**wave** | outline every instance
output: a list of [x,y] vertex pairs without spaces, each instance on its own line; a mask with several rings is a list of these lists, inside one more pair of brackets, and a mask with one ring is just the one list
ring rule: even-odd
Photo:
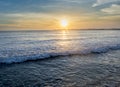
[[111,50],[119,50],[120,48],[120,44],[115,44],[117,45],[108,46],[104,46],[98,47],[86,49],[81,51],[82,50],[78,51],[68,51],[64,52],[52,53],[54,52],[50,53],[44,53],[31,55],[19,56],[15,57],[1,58],[0,59],[0,64],[5,64],[18,63],[28,61],[35,60],[44,59],[58,57],[63,56],[78,55],[82,55],[80,56],[90,54],[96,54],[105,53]]

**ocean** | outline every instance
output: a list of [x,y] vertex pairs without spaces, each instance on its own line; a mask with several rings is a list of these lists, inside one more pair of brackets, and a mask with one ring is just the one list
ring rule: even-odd
[[41,30],[37,31],[0,31],[0,87],[120,87],[120,34],[120,30]]

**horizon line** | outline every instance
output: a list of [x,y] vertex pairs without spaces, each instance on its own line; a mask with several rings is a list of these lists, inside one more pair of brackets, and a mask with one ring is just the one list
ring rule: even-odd
[[0,30],[1,31],[54,31],[52,30],[56,31],[59,30],[57,31],[62,30],[120,30],[120,28],[87,28],[85,29],[27,29],[23,30],[25,29],[19,30]]

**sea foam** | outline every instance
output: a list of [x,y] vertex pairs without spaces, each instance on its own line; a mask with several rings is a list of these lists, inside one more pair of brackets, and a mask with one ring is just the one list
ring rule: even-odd
[[107,52],[111,50],[119,50],[120,48],[120,31],[118,30],[75,30],[63,31],[59,30],[61,31],[32,31],[28,32],[20,31],[12,32],[14,31],[8,32],[0,32],[0,63],[8,63],[6,64],[14,63],[18,63],[31,60],[35,60],[51,58],[61,56],[78,55],[83,56],[81,55],[94,54],[98,54]]
[[99,54],[97,53],[101,54],[99,53],[105,53],[111,50],[119,50],[120,48],[120,44],[115,44],[117,45],[105,46],[97,47],[93,48],[95,47],[91,48],[82,50],[72,51],[73,50],[64,52],[57,52],[45,53],[30,55],[16,56],[12,57],[0,58],[0,63],[4,63],[8,64],[13,63],[18,63],[31,60],[36,60],[50,58],[58,57],[63,56],[76,55],[80,55],[80,56],[89,54],[93,53],[94,54]]

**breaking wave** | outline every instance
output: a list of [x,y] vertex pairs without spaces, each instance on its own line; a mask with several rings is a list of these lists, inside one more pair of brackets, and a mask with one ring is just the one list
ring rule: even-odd
[[27,61],[34,60],[44,59],[58,57],[62,56],[77,55],[82,55],[80,56],[89,54],[93,53],[91,54],[96,54],[105,53],[111,50],[119,50],[120,48],[120,44],[116,44],[116,45],[105,46],[95,47],[96,48],[92,47],[87,49],[81,50],[72,51],[72,50],[67,51],[63,52],[59,52],[55,51],[57,52],[53,52],[47,53],[48,52],[44,53],[40,53],[25,55],[19,56],[7,57],[3,58],[5,57],[2,57],[0,59],[0,63],[4,63],[9,64],[14,63],[18,63]]

